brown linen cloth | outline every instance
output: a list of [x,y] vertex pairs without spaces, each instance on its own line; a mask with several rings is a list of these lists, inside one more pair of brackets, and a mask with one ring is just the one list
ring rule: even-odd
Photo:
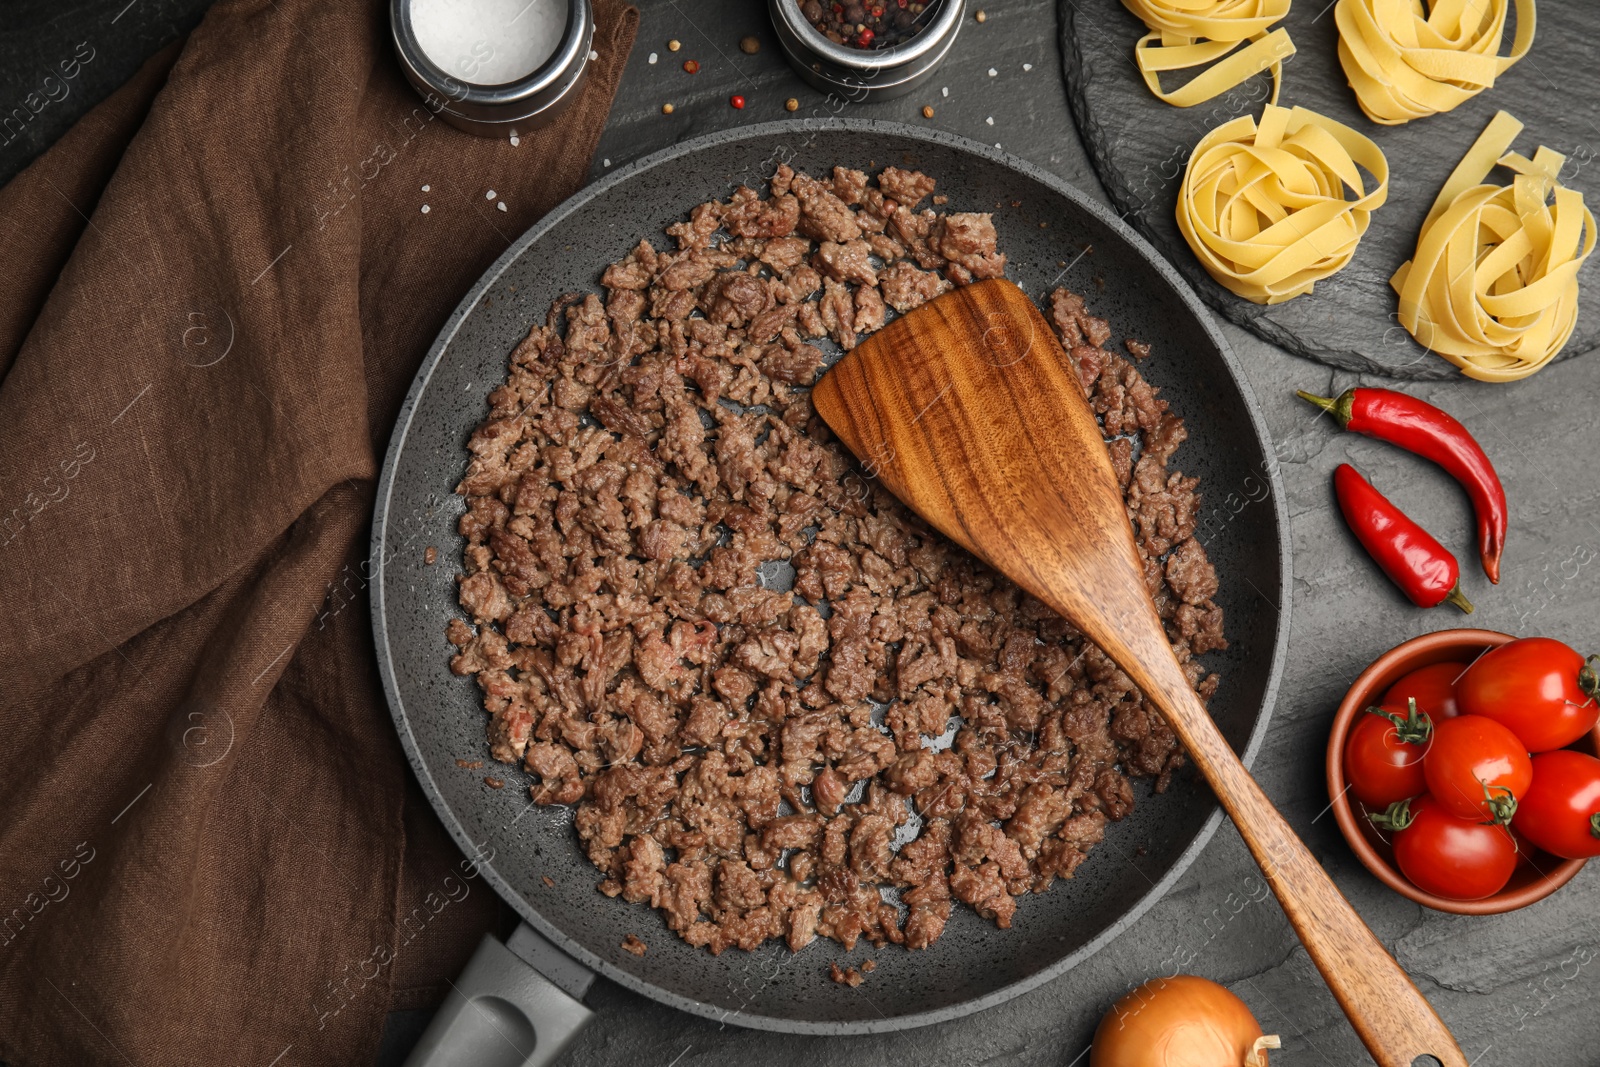
[[387,1010],[428,1003],[502,914],[492,891],[461,859],[412,782],[376,678],[365,589],[367,532],[377,471],[400,401],[423,354],[460,296],[512,239],[582,183],[637,26],[637,12],[614,0],[598,0],[597,59],[582,98],[552,127],[510,143],[472,138],[436,119],[402,80],[387,41],[387,4],[376,0],[222,0],[180,49],[168,49],[0,193],[0,809],[0,1058],[14,1064],[370,1064]]

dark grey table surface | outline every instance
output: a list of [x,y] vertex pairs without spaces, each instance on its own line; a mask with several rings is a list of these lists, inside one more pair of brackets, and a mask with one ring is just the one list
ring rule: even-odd
[[[1352,385],[1383,383],[1294,358],[1233,326],[1223,326],[1259,397],[1281,464],[1293,529],[1295,579],[1290,657],[1268,738],[1254,769],[1261,785],[1439,1010],[1475,1067],[1600,1064],[1600,967],[1600,865],[1587,869],[1555,896],[1520,912],[1489,918],[1454,917],[1426,910],[1390,892],[1358,865],[1327,813],[1322,758],[1330,717],[1348,683],[1370,660],[1400,640],[1463,622],[1448,606],[1428,613],[1411,607],[1361,553],[1338,517],[1329,486],[1333,466],[1350,458],[1469,564],[1472,520],[1465,497],[1431,466],[1379,443],[1339,435],[1292,396],[1297,387],[1330,395]],[[571,1064],[681,1067],[897,1063],[1083,1065],[1095,1022],[1114,998],[1148,976],[1180,969],[1228,984],[1285,1043],[1274,1065],[1353,1065],[1371,1062],[1273,901],[1231,911],[1256,869],[1236,832],[1226,824],[1176,888],[1110,946],[1061,979],[980,1015],[914,1031],[839,1040],[738,1030],[677,1012],[600,980],[588,999],[598,1016],[567,1055]],[[1502,583],[1494,589],[1474,566],[1464,567],[1463,588],[1478,607],[1471,624],[1522,634],[1546,633],[1588,650],[1596,645],[1595,605],[1600,596],[1600,492],[1595,479],[1600,433],[1593,406],[1600,388],[1600,354],[1558,363],[1521,384],[1488,385],[1462,380],[1410,384],[1407,388],[1455,413],[1491,452],[1508,490],[1512,519]],[[696,133],[784,116],[783,100],[797,97],[801,115],[829,113],[824,99],[793,77],[775,48],[763,4],[750,0],[638,0],[643,24],[592,173],[597,174]],[[1103,200],[1066,108],[1053,0],[968,2],[987,9],[984,24],[970,18],[931,87],[896,102],[850,106],[850,113],[933,125],[995,145],[1053,171]],[[206,0],[9,0],[0,27],[0,106],[19,105],[56,62],[85,40],[96,50],[66,99],[49,103],[18,137],[0,136],[0,181],[14,175],[155,50],[195,24]],[[383,1059],[397,1063],[425,1020],[415,1015],[393,1018]],[[762,38],[760,54],[741,54],[736,42],[749,32]],[[694,78],[680,71],[686,57],[703,65]],[[727,103],[735,91],[749,101],[742,112]],[[1234,487],[1208,486],[1221,499]]]

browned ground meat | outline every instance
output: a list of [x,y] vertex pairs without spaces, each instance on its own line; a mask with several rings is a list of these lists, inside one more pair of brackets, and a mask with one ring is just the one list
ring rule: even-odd
[[[1151,777],[1159,791],[1184,759],[1168,727],[1110,660],[1059,617],[926,527],[862,470],[814,413],[807,388],[823,367],[822,336],[844,347],[951,286],[1000,273],[1005,262],[988,215],[912,212],[934,189],[928,176],[890,169],[877,180],[844,168],[820,182],[780,166],[766,199],[746,188],[667,229],[677,247],[659,251],[646,240],[603,274],[606,296],[564,295],[518,347],[469,446],[460,602],[471,622],[450,620],[454,672],[475,676],[484,695],[491,754],[531,770],[536,803],[576,805],[575,830],[607,894],[659,908],[678,935],[715,952],[781,938],[796,951],[817,937],[924,948],[937,940],[957,900],[1006,928],[1021,896],[1069,876],[1135,800],[1129,777]],[[1049,299],[1052,320],[1105,431],[1155,598],[1176,653],[1203,699],[1218,685],[1193,656],[1224,645],[1215,574],[1194,534],[1197,482],[1167,467],[1186,430],[1128,359],[1105,348],[1112,330],[1075,295],[1059,289]]]
[[640,957],[644,956],[649,946],[634,934],[628,934],[623,939],[620,946],[623,950]]
[[854,967],[841,969],[837,962],[830,962],[829,975],[830,980],[838,984],[852,987],[859,987],[864,979],[861,970],[866,970],[865,965],[859,970]]

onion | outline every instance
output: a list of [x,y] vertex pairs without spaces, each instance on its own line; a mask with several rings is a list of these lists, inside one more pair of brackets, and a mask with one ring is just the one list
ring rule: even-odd
[[1201,977],[1181,975],[1170,978],[1155,978],[1125,995],[1111,1007],[1096,1030],[1088,1067],[1267,1067],[1266,1050],[1281,1047],[1277,1035],[1266,1036],[1244,1002],[1224,987]]

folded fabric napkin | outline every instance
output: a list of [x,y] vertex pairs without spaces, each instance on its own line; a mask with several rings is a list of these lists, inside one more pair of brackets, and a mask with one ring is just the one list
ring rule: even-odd
[[488,885],[469,876],[410,775],[378,684],[366,601],[367,532],[381,459],[403,395],[425,351],[465,290],[519,233],[582,184],[637,26],[637,12],[615,0],[597,0],[596,60],[581,98],[552,126],[512,143],[466,136],[435,116],[403,80],[388,41],[387,4],[374,0],[222,0],[187,40],[160,55],[0,193],[0,738],[0,1058],[12,1064],[370,1064],[386,1011],[430,1003],[503,911]]

